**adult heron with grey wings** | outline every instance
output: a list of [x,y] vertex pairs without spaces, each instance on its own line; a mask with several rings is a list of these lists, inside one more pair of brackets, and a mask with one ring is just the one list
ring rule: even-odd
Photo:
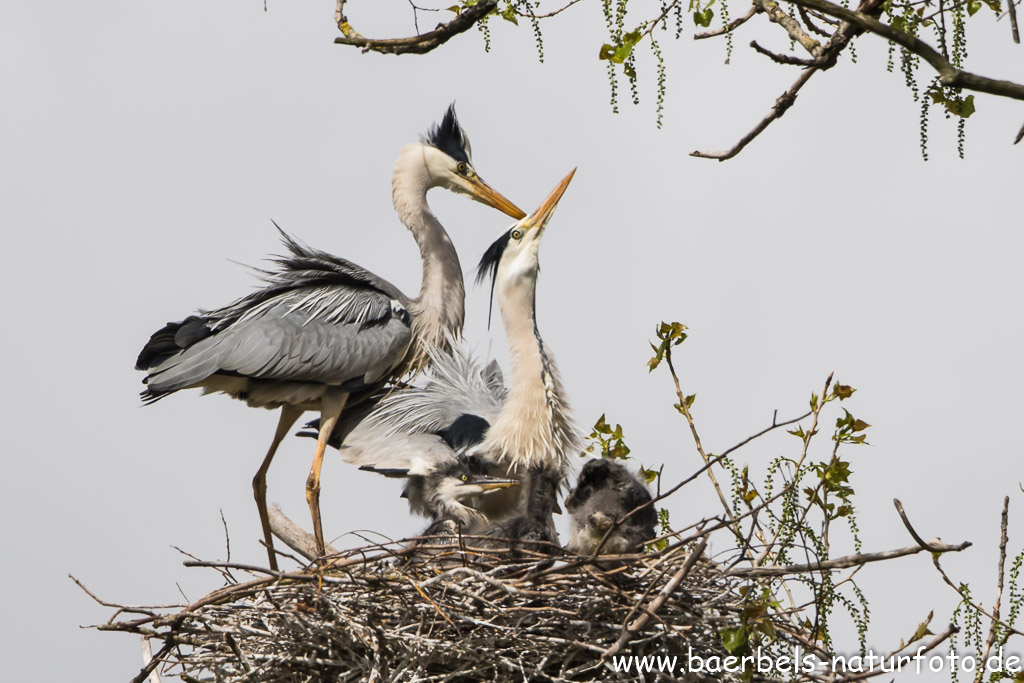
[[149,404],[183,388],[226,393],[255,407],[282,409],[273,440],[252,482],[271,567],[277,569],[266,505],[266,474],[278,447],[302,412],[317,409],[327,430],[318,442],[305,489],[318,550],[322,555],[324,543],[319,507],[319,478],[327,436],[344,409],[388,382],[427,366],[432,348],[443,348],[462,331],[465,310],[463,274],[452,240],[427,205],[426,192],[437,186],[462,194],[519,219],[526,214],[482,180],[473,167],[469,142],[451,107],[422,140],[404,147],[395,165],[392,182],[394,207],[420,248],[423,280],[417,297],[408,297],[387,281],[349,261],[309,247],[281,232],[288,254],[275,259],[275,269],[261,272],[266,286],[223,307],[171,323],[154,333],[138,357],[136,368],[147,372],[143,400]]

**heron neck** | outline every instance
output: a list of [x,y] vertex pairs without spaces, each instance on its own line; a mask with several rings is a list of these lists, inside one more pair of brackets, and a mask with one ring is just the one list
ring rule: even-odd
[[483,448],[516,467],[563,461],[573,433],[561,382],[552,357],[537,330],[535,302],[536,281],[533,273],[516,283],[499,288],[498,301],[509,346],[511,369],[510,389],[502,409],[488,433]]
[[458,336],[462,330],[465,312],[465,290],[462,270],[457,253],[447,232],[432,212],[427,202],[426,193],[434,185],[422,156],[403,152],[395,168],[393,179],[393,199],[395,208],[401,220],[411,232],[420,250],[422,262],[422,279],[419,294],[409,305],[417,346],[445,347],[448,336]]

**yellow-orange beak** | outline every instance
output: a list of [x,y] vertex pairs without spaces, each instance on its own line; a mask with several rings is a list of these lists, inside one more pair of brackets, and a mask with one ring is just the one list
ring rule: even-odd
[[538,232],[542,232],[554,212],[555,208],[560,200],[572,179],[576,171],[575,167],[566,177],[562,179],[558,185],[548,196],[533,214],[523,219],[519,225],[523,230],[538,229]]
[[475,199],[504,213],[518,220],[526,216],[526,213],[505,197],[490,186],[481,178],[477,174],[467,179],[472,195]]

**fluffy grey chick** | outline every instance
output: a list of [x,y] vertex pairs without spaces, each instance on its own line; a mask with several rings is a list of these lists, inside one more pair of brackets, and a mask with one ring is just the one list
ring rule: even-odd
[[[580,555],[592,555],[609,529],[636,508],[653,500],[647,487],[623,466],[610,460],[602,458],[588,461],[580,473],[576,487],[566,500],[566,508],[571,517],[571,538],[566,549]],[[601,549],[601,554],[622,554],[642,550],[643,544],[654,538],[657,515],[653,505],[647,505],[620,524],[611,534]]]

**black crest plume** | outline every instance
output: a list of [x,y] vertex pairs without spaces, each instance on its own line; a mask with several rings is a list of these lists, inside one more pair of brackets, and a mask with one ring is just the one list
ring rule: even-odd
[[467,144],[465,136],[456,115],[454,102],[447,110],[441,122],[432,126],[424,137],[423,141],[447,154],[457,161],[470,162],[467,150]]
[[476,283],[480,284],[489,277],[491,282],[490,293],[490,302],[488,320],[488,329],[490,328],[493,306],[494,292],[498,268],[502,256],[508,244],[515,226],[512,227],[494,241],[485,252],[477,266]]

